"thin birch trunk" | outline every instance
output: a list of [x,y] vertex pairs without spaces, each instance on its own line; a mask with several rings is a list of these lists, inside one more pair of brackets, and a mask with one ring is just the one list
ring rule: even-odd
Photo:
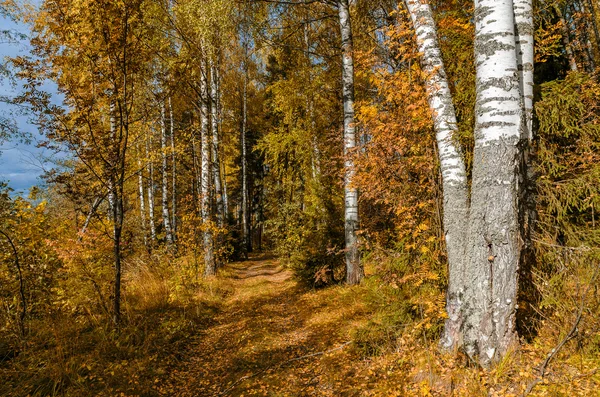
[[161,138],[161,171],[162,181],[161,185],[162,195],[161,200],[163,224],[165,229],[166,239],[168,245],[173,245],[174,241],[171,226],[171,222],[169,210],[168,189],[169,184],[168,175],[167,137],[166,134],[166,113],[164,101],[161,100],[161,114],[160,118]]
[[150,236],[152,242],[156,241],[156,228],[154,216],[154,167],[151,153],[152,147],[152,132],[146,134],[146,163],[148,175],[148,187],[147,185],[148,193],[148,215],[150,230]]
[[[113,214],[114,216],[116,201],[116,195],[114,181],[110,176],[107,179],[108,189],[108,193],[109,217],[114,221]],[[110,134],[111,142],[114,142],[116,139],[116,121],[114,115],[115,109],[115,105],[111,102],[109,107],[110,115],[109,119],[110,129]],[[113,171],[110,169],[109,173]]]
[[137,149],[137,161],[139,170],[138,171],[138,193],[140,209],[140,218],[141,222],[144,244],[146,247],[148,243],[147,238],[146,211],[145,206],[144,183],[144,179],[143,172],[144,166],[143,166],[141,150],[138,142]]
[[475,49],[477,76],[476,83],[476,118],[471,203],[467,244],[467,257],[469,261],[466,274],[470,279],[465,298],[464,346],[471,357],[478,355],[480,363],[486,366],[502,357],[516,341],[515,334],[515,320],[519,257],[520,253],[517,193],[519,153],[518,144],[521,136],[522,120],[521,102],[515,41],[513,0],[475,0]]
[[173,239],[176,240],[177,238],[177,168],[176,157],[175,136],[174,117],[172,103],[170,96],[168,99],[169,110],[170,128],[171,161],[172,163],[172,219],[172,225]]
[[247,63],[248,61],[247,56],[244,62],[244,75],[242,99],[242,115],[241,138],[241,162],[242,184],[242,194],[241,217],[243,242],[246,254],[252,251],[252,245],[250,221],[248,182],[247,157],[247,144],[246,140],[247,136],[247,100],[248,76]]
[[533,107],[534,85],[534,47],[533,43],[534,39],[534,26],[532,0],[514,0],[515,28],[516,36],[517,60],[519,71],[521,93],[523,98],[523,106],[525,121],[522,138],[531,141],[533,140],[533,128],[532,123]]
[[[312,152],[311,161],[311,176],[314,181],[320,173],[320,153],[319,151],[316,133],[316,124],[314,108],[314,97],[310,91],[305,93],[306,97],[306,110],[309,120],[309,129],[311,137]],[[304,41],[309,73],[309,79],[312,80],[312,61],[310,53],[311,44],[309,35],[310,29],[310,25],[308,11],[305,16],[306,22],[304,25]]]
[[79,234],[79,236],[78,240],[81,241],[82,237],[86,232],[91,222],[91,220],[97,209],[103,200],[103,197],[98,197],[93,202],[89,212]]
[[229,201],[227,189],[227,185],[226,170],[224,163],[222,159],[222,165],[219,166],[222,167],[221,176],[222,174],[223,200],[223,207],[225,218],[225,220],[227,220],[229,215]]
[[201,173],[199,169],[198,162],[198,158],[196,145],[196,141],[195,132],[192,135],[192,152],[193,174],[193,184],[195,188],[195,193],[197,197],[198,212],[200,213],[202,191],[201,182]]
[[212,165],[211,163],[212,175],[216,199],[217,215],[217,224],[221,229],[224,225],[224,221],[225,217],[224,213],[222,189],[219,155],[219,121],[218,117],[219,113],[218,88],[218,82],[219,76],[218,71],[218,67],[211,59],[210,64],[210,77],[211,81],[210,85],[211,93],[211,127],[212,143],[211,147],[212,151]]
[[360,283],[364,276],[364,272],[360,262],[357,233],[359,225],[358,202],[358,190],[353,184],[355,172],[355,165],[352,157],[356,146],[356,138],[354,104],[354,85],[353,42],[349,5],[349,0],[337,0],[342,48],[342,76],[344,119],[344,145],[345,167],[344,184],[345,206],[345,233],[346,283],[351,285]]
[[448,349],[458,348],[461,340],[462,306],[465,287],[469,280],[465,276],[465,251],[468,208],[468,188],[464,162],[460,151],[452,137],[457,130],[456,115],[444,67],[431,8],[428,1],[414,0],[407,0],[406,4],[414,26],[419,51],[422,55],[421,65],[426,75],[426,89],[435,127],[443,190],[443,226],[447,249],[449,272],[449,284],[447,294],[447,310],[448,316],[441,342],[442,346]]
[[211,168],[210,157],[211,147],[209,137],[209,99],[207,75],[208,71],[203,61],[203,67],[201,73],[201,105],[201,181],[202,186],[201,207],[201,215],[203,226],[203,239],[205,254],[205,277],[214,276],[216,273],[216,268],[213,247],[213,234],[211,229],[210,208],[210,190]]
[[534,63],[534,31],[533,8],[532,0],[514,0],[516,42],[520,84],[524,120],[521,137],[520,171],[521,177],[519,183],[519,219],[521,238],[521,249],[519,261],[523,274],[527,274],[531,272],[529,267],[533,262],[534,255],[532,241],[532,229],[537,217],[535,193],[535,174],[531,159],[532,144],[535,136],[533,129]]

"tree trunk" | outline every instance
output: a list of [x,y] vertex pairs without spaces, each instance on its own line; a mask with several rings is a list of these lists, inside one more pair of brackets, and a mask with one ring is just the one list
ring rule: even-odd
[[597,16],[595,8],[594,2],[590,0],[583,0],[583,4],[584,8],[589,14],[589,21],[594,34],[596,49],[596,57],[600,56],[600,33],[598,27],[597,20]]
[[221,175],[222,175],[223,200],[223,209],[226,223],[229,215],[229,201],[227,189],[227,180],[226,176],[224,160],[222,160],[222,163],[218,166],[222,167]]
[[171,222],[169,210],[168,189],[169,185],[168,174],[167,138],[166,133],[166,113],[164,101],[161,100],[161,114],[160,118],[161,136],[161,158],[162,162],[161,166],[162,182],[162,201],[161,199],[163,223],[165,230],[167,245],[172,246],[174,242],[171,226]]
[[356,146],[356,137],[354,113],[354,86],[353,43],[349,5],[349,0],[337,0],[342,47],[342,76],[344,119],[344,143],[345,169],[344,184],[345,206],[345,233],[346,283],[351,285],[360,283],[364,276],[364,272],[360,262],[357,231],[359,226],[358,205],[358,189],[352,184],[355,173],[355,165],[352,157]]
[[571,71],[578,71],[578,66],[575,57],[570,39],[568,25],[559,6],[555,3],[553,7],[559,19],[561,27],[561,34],[563,43]]
[[203,62],[203,67],[201,73],[201,143],[201,183],[202,187],[201,204],[201,215],[203,226],[203,239],[205,254],[205,276],[215,276],[216,270],[213,248],[213,234],[211,229],[210,208],[210,191],[211,168],[210,157],[211,147],[209,137],[209,98],[207,76],[208,71]]
[[472,357],[478,355],[482,365],[486,366],[502,357],[515,341],[515,318],[517,291],[517,278],[520,253],[517,192],[519,153],[518,145],[522,132],[522,113],[517,64],[513,0],[478,0],[475,4],[475,50],[477,70],[475,143],[474,152],[471,203],[467,247],[468,266],[466,273],[470,280],[466,293],[465,305],[464,342],[467,353]]
[[219,155],[219,123],[218,78],[219,80],[218,66],[216,66],[211,59],[210,64],[211,92],[211,123],[212,143],[211,147],[212,151],[212,162],[211,167],[212,169],[217,211],[217,224],[221,229],[224,225],[224,221],[225,217],[224,213],[222,189]]
[[146,133],[146,156],[148,176],[148,215],[150,230],[150,236],[152,242],[156,241],[156,229],[154,217],[154,167],[152,158],[151,154],[152,146],[152,138],[151,133]]
[[172,164],[172,226],[173,240],[177,240],[177,175],[175,141],[175,135],[174,118],[171,97],[169,97],[168,100],[169,109],[170,129],[171,158]]
[[247,64],[248,60],[246,55],[244,62],[244,75],[242,99],[241,153],[242,190],[242,193],[241,217],[243,242],[246,254],[252,251],[252,245],[250,221],[249,201],[247,159],[247,144],[246,140],[247,136],[247,101],[248,75]]
[[103,197],[99,197],[94,200],[94,201],[86,218],[80,232],[79,231],[79,236],[78,240],[81,241],[82,237],[86,233],[87,229],[88,228],[92,218],[100,204],[102,203],[103,199]]
[[141,150],[138,143],[137,148],[138,177],[138,193],[140,209],[140,217],[142,229],[144,244],[146,246],[148,245],[147,238],[146,213],[145,204],[144,185],[144,181],[143,170],[144,168],[141,156],[142,156]]
[[523,108],[525,120],[522,139],[532,142],[533,138],[533,128],[532,123],[533,107],[534,85],[534,35],[534,26],[532,0],[514,0],[515,28],[516,36],[517,60],[519,71],[521,93],[523,98]]
[[114,270],[115,274],[113,300],[113,321],[118,330],[121,322],[121,312],[120,308],[121,298],[121,264],[122,260],[121,255],[121,242],[123,218],[123,201],[122,197],[117,197],[115,202],[113,227],[114,241],[113,249],[114,253]]
[[202,194],[201,179],[201,172],[198,165],[198,157],[197,153],[198,151],[196,147],[196,140],[195,133],[192,133],[192,158],[193,178],[192,182],[194,193],[197,196],[194,198],[198,199],[194,202],[198,205],[198,213],[202,212],[201,211],[201,198]]
[[456,115],[444,67],[431,8],[428,1],[414,0],[407,0],[406,4],[414,25],[418,48],[422,56],[422,68],[426,75],[426,89],[435,129],[442,180],[443,194],[443,226],[447,249],[449,272],[449,284],[447,294],[447,308],[448,316],[441,342],[442,346],[448,349],[458,348],[461,340],[460,330],[462,321],[462,304],[465,287],[469,281],[465,276],[465,251],[468,208],[468,189],[464,162],[460,151],[452,137],[457,130]]
[[521,281],[521,285],[525,285],[531,272],[530,266],[534,261],[534,255],[532,241],[532,229],[537,218],[535,194],[535,172],[531,162],[532,143],[535,136],[533,129],[534,64],[534,28],[532,0],[514,0],[516,41],[517,49],[517,60],[519,71],[520,86],[522,98],[522,108],[524,120],[521,136],[520,172],[519,191],[519,221],[521,237],[521,249],[519,261],[521,272],[525,276]]

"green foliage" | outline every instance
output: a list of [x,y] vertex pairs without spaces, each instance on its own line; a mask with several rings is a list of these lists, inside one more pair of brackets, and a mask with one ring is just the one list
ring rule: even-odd
[[304,197],[306,201],[303,208],[296,202],[282,204],[276,207],[276,216],[269,219],[266,223],[266,228],[268,235],[274,246],[274,250],[306,285],[313,286],[324,286],[342,278],[343,266],[343,253],[344,231],[339,221],[340,217],[336,217],[337,210],[332,203],[320,198],[326,192],[317,192],[320,187],[314,184],[312,194]]
[[539,122],[539,142],[537,150],[538,186],[540,209],[540,225],[543,231],[548,233],[556,244],[568,246],[584,246],[595,247],[600,246],[600,230],[596,226],[596,212],[600,206],[600,167],[599,163],[600,135],[600,85],[588,76],[571,72],[566,79],[547,83],[542,88],[542,100],[536,104],[536,115]]
[[579,347],[589,354],[596,354],[598,348],[593,338],[587,339],[582,336],[593,334],[599,325],[600,313],[600,302],[595,291],[600,260],[600,229],[597,224],[597,210],[600,204],[600,86],[594,78],[580,73],[569,73],[565,79],[545,83],[541,90],[541,99],[536,105],[536,114],[539,125],[539,139],[536,152],[537,178],[537,203],[538,219],[535,238],[537,264],[533,271],[533,280],[540,296],[537,311],[546,320],[550,319],[555,326],[541,329],[542,335],[556,339],[567,333],[572,326],[575,314],[582,309],[586,316],[579,327],[582,337]]

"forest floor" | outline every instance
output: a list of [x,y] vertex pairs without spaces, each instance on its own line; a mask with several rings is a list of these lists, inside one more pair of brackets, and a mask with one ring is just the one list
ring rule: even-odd
[[364,308],[352,288],[336,287],[321,291],[307,290],[298,285],[290,271],[283,268],[276,259],[266,256],[257,256],[247,261],[229,264],[220,272],[231,284],[232,292],[223,303],[212,325],[191,338],[178,364],[171,371],[167,381],[157,386],[160,393],[184,396],[310,396],[359,396],[371,394],[369,383],[382,381],[371,371],[362,371],[370,364],[350,347],[351,333],[365,318]]
[[[600,374],[597,355],[576,348],[574,344],[557,356],[543,381],[538,375],[538,369],[556,343],[556,336],[543,336],[513,352],[490,371],[473,365],[462,355],[447,354],[438,350],[435,332],[428,334],[425,330],[430,323],[425,316],[397,318],[394,323],[383,315],[398,315],[394,305],[409,300],[409,296],[390,296],[382,291],[383,286],[367,266],[365,282],[358,286],[336,285],[321,289],[306,288],[276,258],[263,254],[242,262],[229,263],[220,269],[218,277],[207,280],[185,280],[189,285],[174,284],[157,269],[128,274],[129,300],[125,325],[117,334],[98,317],[98,321],[73,321],[73,316],[57,315],[50,321],[31,322],[30,334],[19,347],[19,354],[7,359],[0,359],[0,396],[138,396],[151,397],[270,396],[274,397],[319,396],[427,396],[512,397],[523,396],[528,385],[537,385],[530,396],[599,396]],[[176,273],[178,264],[165,262],[162,267]]]

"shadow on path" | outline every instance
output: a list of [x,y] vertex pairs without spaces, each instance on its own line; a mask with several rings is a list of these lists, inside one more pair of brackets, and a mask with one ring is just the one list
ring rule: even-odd
[[[347,340],[337,318],[345,313],[330,313],[328,307],[311,298],[312,291],[308,291],[298,286],[289,270],[283,268],[276,259],[267,257],[254,257],[247,261],[226,265],[224,273],[232,273],[228,278],[235,292],[224,302],[211,327],[192,337],[180,366],[172,371],[164,390],[171,390],[170,395],[187,396],[211,396],[226,395],[237,396],[243,393],[251,395],[308,395],[301,391],[311,386],[323,371],[314,365],[316,359],[303,359],[304,356],[334,348]],[[321,389],[316,395],[333,395],[334,383],[322,382]],[[316,362],[327,361],[326,357]]]

